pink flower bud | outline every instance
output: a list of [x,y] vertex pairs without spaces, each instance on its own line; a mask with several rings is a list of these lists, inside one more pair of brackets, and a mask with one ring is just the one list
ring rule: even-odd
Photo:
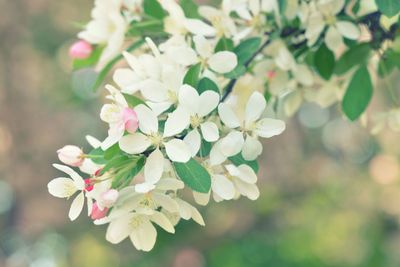
[[118,191],[114,189],[111,189],[101,194],[100,199],[101,197],[101,202],[102,206],[110,208],[116,201],[118,199],[119,193]]
[[93,50],[92,45],[87,42],[83,40],[81,40],[76,42],[70,47],[69,52],[69,54],[72,59],[84,59],[88,58],[91,54]]
[[94,187],[94,185],[92,181],[92,179],[88,178],[86,179],[84,179],[85,185],[85,190],[88,192],[92,191]]
[[276,76],[276,71],[268,71],[267,74],[267,78],[271,80],[272,79]]
[[124,108],[123,112],[122,113],[123,121],[125,125],[125,129],[130,133],[135,133],[138,128],[138,118],[136,113],[133,109],[129,108]]
[[108,209],[109,208],[100,209],[96,202],[92,205],[91,219],[95,220],[103,218],[107,215]]
[[67,145],[57,151],[59,160],[65,164],[76,167],[78,167],[82,164],[84,159],[83,154],[83,152],[79,147],[71,145]]

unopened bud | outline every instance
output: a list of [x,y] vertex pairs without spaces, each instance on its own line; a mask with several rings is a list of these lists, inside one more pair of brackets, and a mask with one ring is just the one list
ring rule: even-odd
[[57,151],[59,160],[65,164],[76,167],[80,166],[83,162],[84,158],[83,156],[83,152],[79,147],[71,145],[67,145]]

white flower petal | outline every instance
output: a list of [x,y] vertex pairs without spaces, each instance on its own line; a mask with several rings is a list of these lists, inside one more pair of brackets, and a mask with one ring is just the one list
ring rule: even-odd
[[81,193],[77,195],[77,196],[73,201],[70,208],[69,213],[69,217],[71,221],[75,220],[80,214],[83,208],[84,204],[84,194],[82,191]]
[[158,205],[170,212],[175,213],[173,212],[178,212],[179,208],[179,206],[176,201],[169,196],[162,193],[153,193],[153,198],[154,200],[157,204]]
[[242,164],[236,168],[239,170],[239,174],[237,177],[243,181],[247,183],[253,184],[256,183],[257,179],[257,175],[256,174],[252,168],[246,164]]
[[347,21],[338,21],[336,24],[337,30],[345,37],[349,39],[355,40],[359,38],[360,34],[360,30],[354,23]]
[[266,107],[266,102],[265,98],[261,93],[256,91],[250,97],[246,105],[245,115],[245,119],[246,123],[251,123],[259,119],[261,116]]
[[245,160],[251,161],[256,159],[262,152],[262,147],[263,149],[261,142],[256,138],[249,136],[247,136],[243,146],[242,153],[242,155]]
[[235,194],[235,189],[233,183],[227,178],[223,175],[213,175],[212,178],[212,184],[211,184],[213,192],[225,200],[230,200],[234,198]]
[[242,149],[244,142],[243,134],[241,132],[237,131],[231,131],[227,136],[221,139],[221,142],[220,149],[223,154],[228,157],[233,156],[239,153]]
[[200,225],[205,226],[205,223],[203,218],[199,211],[194,207],[195,206],[190,205],[192,210],[192,219]]
[[189,147],[184,141],[177,139],[173,139],[169,141],[165,143],[164,143],[167,155],[171,161],[178,162],[182,162],[184,163],[190,160],[191,156],[191,151]]
[[180,133],[187,128],[190,124],[190,114],[185,108],[179,107],[171,113],[168,114],[168,117],[165,123],[164,131],[163,136],[166,137],[171,137],[176,135]]
[[295,68],[294,75],[295,77],[298,82],[305,86],[311,86],[314,82],[314,78],[312,73],[310,69],[305,65],[297,65],[296,70]]
[[53,164],[53,168],[54,167],[59,170],[62,171],[70,176],[73,180],[78,190],[82,190],[85,188],[85,184],[83,178],[76,172],[71,168],[67,166],[58,164]]
[[334,26],[330,26],[327,31],[324,39],[326,44],[329,49],[335,52],[339,48],[343,45],[343,39],[340,33],[339,32]]
[[167,50],[167,56],[177,63],[185,67],[196,64],[198,62],[198,58],[196,53],[192,48],[183,46],[175,46],[177,47],[172,47]]
[[139,123],[139,130],[146,134],[150,134],[158,132],[158,120],[156,115],[152,110],[145,106],[145,105],[142,104],[137,106],[133,109],[136,111],[138,117]]
[[107,229],[106,236],[106,240],[113,244],[115,244],[119,243],[129,236],[133,230],[131,225],[131,221],[134,215],[132,214],[127,214],[122,216],[121,216],[116,219],[112,220],[111,221]]
[[167,100],[168,100],[167,90],[168,90],[165,85],[159,81],[147,79],[147,80],[142,81],[138,86],[140,87],[140,91],[143,96],[146,100],[149,100],[155,102],[163,102]]
[[209,90],[207,90],[200,95],[199,100],[199,105],[197,110],[197,114],[201,117],[203,117],[211,113],[218,105],[220,100],[220,96],[217,92]]
[[205,122],[200,125],[200,126],[203,137],[207,142],[214,142],[218,140],[219,138],[219,132],[218,128],[216,124],[212,122]]
[[203,206],[207,205],[209,201],[210,197],[210,195],[211,191],[210,191],[207,193],[202,193],[194,191],[193,192],[193,196],[194,198],[196,203]]
[[144,173],[145,181],[148,183],[153,184],[157,183],[160,179],[162,175],[164,168],[164,157],[160,150],[157,148],[149,155],[146,161],[144,168]]
[[285,129],[285,122],[281,120],[266,118],[263,119],[257,122],[256,130],[256,134],[259,136],[266,138],[281,134]]
[[223,163],[227,158],[227,156],[222,153],[221,150],[221,140],[220,140],[212,146],[210,153],[210,162],[212,166],[214,166]]
[[196,89],[189,85],[185,84],[180,87],[179,92],[179,104],[183,106],[190,114],[194,114],[198,112],[199,107],[200,103],[200,97]]
[[210,57],[213,53],[213,48],[210,41],[206,41],[208,40],[203,36],[201,35],[197,35],[193,37],[193,41],[195,45],[196,50],[203,59],[206,59]]
[[210,68],[218,73],[227,73],[231,71],[236,67],[238,63],[236,55],[232,52],[228,51],[220,51],[211,56],[208,61]]
[[122,137],[119,142],[119,146],[121,150],[129,154],[138,154],[143,152],[148,148],[150,147],[151,143],[151,142],[148,137],[140,133],[135,133],[133,134],[129,134]]
[[216,34],[216,30],[214,28],[198,19],[185,19],[183,23],[184,23],[184,27],[190,32],[197,35],[209,36],[213,36]]
[[155,228],[152,224],[148,219],[141,219],[140,224],[137,228],[135,228],[129,236],[131,241],[136,248],[136,249],[146,251],[150,251],[154,246],[156,241],[157,233]]
[[156,186],[156,189],[159,190],[165,191],[170,190],[176,190],[183,189],[184,187],[184,183],[181,181],[177,179],[173,178],[164,178],[160,180],[159,180]]
[[199,152],[201,145],[201,138],[200,134],[197,129],[193,129],[184,137],[183,141],[189,146],[191,153],[192,157],[193,157]]
[[227,104],[223,103],[220,103],[218,107],[218,112],[220,116],[221,120],[227,127],[232,128],[232,129],[240,126],[240,124],[239,120],[237,116],[234,112]]
[[73,180],[68,178],[55,178],[49,182],[47,186],[48,188],[49,193],[54,196],[60,198],[67,198],[73,195],[79,189],[77,189]]
[[252,184],[246,183],[239,179],[236,179],[232,182],[234,183],[237,190],[238,190],[240,194],[245,196],[249,198],[251,200],[255,200],[259,197],[260,193],[258,188],[256,184]]
[[164,229],[166,231],[170,233],[175,233],[175,231],[174,227],[170,221],[163,213],[156,211],[150,216],[150,220],[154,222]]
[[118,69],[114,72],[113,79],[117,85],[121,88],[121,92],[129,94],[133,94],[137,92],[139,90],[138,83],[140,80],[136,73],[131,70],[132,69],[125,68],[121,68],[119,69]]

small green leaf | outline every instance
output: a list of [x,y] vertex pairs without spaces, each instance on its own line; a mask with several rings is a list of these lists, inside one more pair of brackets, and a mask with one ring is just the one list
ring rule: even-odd
[[157,0],[145,0],[143,3],[143,5],[144,13],[150,16],[161,20],[162,19],[166,16],[165,12],[160,4]]
[[392,17],[399,13],[400,11],[400,1],[398,0],[375,0],[376,4],[381,12],[388,17]]
[[106,164],[107,162],[107,161],[104,157],[104,151],[99,147],[94,149],[86,156],[86,157],[90,158],[94,163],[99,164]]
[[199,94],[203,93],[204,91],[211,90],[216,92],[219,94],[220,92],[218,86],[210,79],[206,77],[204,77],[199,81],[197,86],[197,90]]
[[400,54],[396,52],[392,49],[387,49],[384,54],[381,58],[378,65],[378,73],[380,77],[384,77],[392,72],[396,66],[397,67],[400,68]]
[[216,46],[215,47],[215,52],[224,51],[233,51],[234,47],[234,43],[233,43],[232,39],[227,38],[225,37],[221,37],[218,42]]
[[199,63],[190,67],[185,75],[183,80],[183,84],[187,84],[195,88],[197,87],[197,84],[198,82],[201,69],[201,64]]
[[341,75],[345,73],[355,66],[362,64],[367,60],[370,53],[371,49],[370,45],[367,43],[362,43],[352,47],[343,54],[336,63],[335,70],[336,75]]
[[198,156],[204,158],[202,157],[207,157],[210,153],[212,146],[212,144],[211,143],[206,141],[203,139],[202,139],[200,148],[198,154],[197,154]]
[[257,51],[261,44],[261,38],[257,37],[253,37],[255,38],[250,38],[241,42],[237,47],[235,47],[234,52],[237,56],[239,64],[245,64]]
[[135,96],[126,94],[123,94],[123,95],[129,106],[130,107],[132,108],[138,105],[142,104],[146,105],[146,103],[141,99]]
[[201,17],[198,12],[198,7],[196,3],[192,0],[180,0],[180,5],[183,10],[186,17],[189,18],[201,18]]
[[315,56],[314,57],[314,64],[320,76],[326,80],[329,80],[333,72],[335,64],[335,57],[332,51],[330,49],[329,50],[325,44],[322,44],[316,52]]
[[131,23],[126,35],[130,37],[132,37],[141,36],[139,37],[147,36],[164,34],[164,30],[163,21],[158,19],[151,19],[153,18],[142,21],[134,21]]
[[117,175],[114,178],[112,182],[112,188],[116,188],[123,187],[129,185],[134,177],[140,172],[143,167],[145,162],[145,158],[144,157],[140,157],[136,159],[133,159],[133,167],[124,171],[119,171]]
[[104,47],[99,45],[98,44],[89,57],[85,59],[74,59],[73,62],[73,70],[77,70],[83,68],[91,67],[95,65],[98,61],[100,57]]
[[243,164],[245,164],[252,168],[256,173],[258,172],[259,168],[258,162],[256,160],[252,161],[248,161],[244,159],[241,153],[239,153],[236,155],[228,158],[235,166],[239,166]]
[[231,79],[235,79],[245,74],[247,69],[246,68],[244,65],[237,65],[234,70],[233,70],[230,72],[225,74],[224,76],[227,78]]
[[345,114],[349,119],[353,121],[357,119],[366,109],[371,99],[373,93],[373,89],[371,79],[367,67],[363,65],[355,72],[345,93],[342,103],[342,109]]
[[114,168],[115,169],[119,168],[126,164],[131,160],[128,156],[124,155],[120,155],[112,159],[101,169],[100,174],[102,175],[108,171]]
[[211,179],[210,175],[206,169],[195,160],[192,157],[188,162],[184,163],[180,163],[176,162],[173,163],[178,176],[185,184],[195,191],[203,193],[209,192],[211,185]]

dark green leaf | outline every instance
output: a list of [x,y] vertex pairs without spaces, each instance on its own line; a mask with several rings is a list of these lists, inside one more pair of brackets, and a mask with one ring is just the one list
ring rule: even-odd
[[186,17],[191,18],[200,18],[200,16],[198,12],[198,7],[196,3],[192,0],[180,0],[180,5],[183,10]]
[[373,89],[371,79],[367,67],[363,65],[356,71],[345,93],[342,103],[342,109],[345,114],[349,119],[353,121],[357,119],[364,112],[368,105],[371,99],[373,93]]
[[211,143],[206,141],[202,139],[200,149],[197,155],[200,157],[207,157],[210,153],[212,146],[212,144]]
[[355,66],[362,64],[367,60],[370,53],[371,49],[368,43],[362,43],[352,47],[343,54],[336,63],[335,69],[335,73],[339,75],[341,75],[345,73]]
[[234,47],[234,44],[232,40],[228,38],[224,37],[221,37],[218,42],[216,46],[215,47],[215,52],[224,51],[233,51]]
[[330,49],[329,50],[325,44],[322,44],[316,52],[315,56],[314,57],[314,64],[317,70],[321,77],[322,77],[326,80],[329,80],[333,72],[335,64],[335,57],[332,51]]
[[257,37],[255,37],[242,41],[236,48],[235,46],[234,52],[237,56],[238,60],[239,63],[244,64],[255,54],[260,46],[261,42],[261,38]]
[[195,160],[192,157],[188,162],[184,163],[180,163],[176,162],[173,163],[177,174],[184,183],[188,186],[195,191],[203,193],[209,192],[211,185],[211,179],[210,175],[206,169]]
[[101,170],[100,173],[100,175],[102,175],[108,171],[114,168],[115,169],[117,169],[128,163],[130,160],[130,158],[128,156],[124,155],[119,155],[109,161],[108,162]]
[[[134,177],[140,172],[144,165],[145,161],[144,157],[139,157],[141,158],[133,159],[129,159],[134,161],[134,166],[133,164],[132,168],[128,169],[125,171],[119,171],[117,175],[114,178],[112,182],[112,188],[116,188],[123,187],[129,185]],[[127,164],[131,164],[128,161]]]
[[142,104],[146,105],[144,101],[137,97],[132,95],[124,94],[123,95],[129,106],[130,107],[132,108],[140,104]]
[[400,1],[398,0],[375,0],[379,10],[385,15],[389,17],[393,17],[394,16],[400,12]]
[[252,161],[248,161],[244,159],[241,153],[238,154],[234,156],[228,158],[235,166],[239,166],[243,164],[245,164],[252,168],[256,173],[258,172],[259,168],[258,162],[256,160]]
[[393,49],[388,49],[381,58],[379,62],[378,69],[378,73],[380,77],[383,77],[391,73],[395,67],[396,67],[400,68],[400,54],[395,52]]
[[[117,62],[123,58],[122,54],[119,54],[119,55],[115,57],[99,72],[96,80],[93,86],[93,91],[95,91],[100,87],[109,71],[110,71]],[[129,46],[126,50],[127,51],[132,51],[140,47],[145,41],[141,39]]]
[[130,27],[127,32],[127,36],[133,37],[134,36],[145,36],[158,35],[163,34],[164,30],[163,22],[162,20],[154,19],[147,19],[149,20],[139,21],[135,21],[131,23]]
[[245,74],[247,69],[246,68],[244,65],[237,65],[235,69],[228,73],[227,73],[224,75],[226,78],[233,79],[237,78]]
[[165,13],[159,2],[156,0],[144,0],[143,5],[144,13],[150,16],[161,20],[162,19],[165,17]]
[[209,78],[205,77],[198,82],[197,89],[198,93],[200,94],[207,90],[211,90],[216,92],[219,93],[220,93],[218,86],[211,80]]
[[201,69],[201,65],[199,62],[198,64],[191,66],[188,70],[183,80],[183,84],[187,84],[195,88],[197,87],[197,84],[198,82]]

